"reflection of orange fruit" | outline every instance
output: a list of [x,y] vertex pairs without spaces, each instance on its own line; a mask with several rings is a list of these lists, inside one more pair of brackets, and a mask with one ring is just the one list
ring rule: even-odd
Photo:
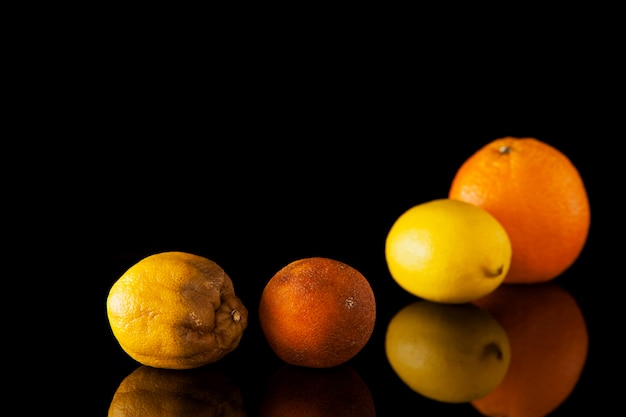
[[187,369],[201,366],[218,360],[237,348],[247,325],[247,310],[235,293],[232,280],[218,264],[204,257],[182,252],[162,252],[144,258],[130,268],[112,285],[107,300],[107,314],[112,331],[123,350],[141,364],[160,368]]
[[449,198],[465,201],[479,206],[492,214],[505,228],[511,241],[513,254],[510,269],[504,280],[505,283],[532,283],[549,281],[562,273],[577,259],[586,241],[590,224],[590,208],[586,190],[578,170],[564,154],[552,146],[533,138],[520,138],[506,137],[490,142],[471,156],[461,165],[454,178],[449,191]]
[[233,379],[221,371],[212,369],[207,367],[181,371],[140,366],[123,380],[114,394],[108,413],[108,417],[142,417],[149,416],[154,417],[163,416],[173,417],[210,416],[243,417],[247,415],[241,391]]
[[368,387],[356,371],[347,365],[343,365],[326,369],[314,369],[290,365],[284,365],[273,374],[267,382],[266,389],[261,403],[259,416],[265,417],[372,417],[376,415],[374,402]]
[[317,368],[332,367],[346,362],[358,353],[368,341],[373,331],[376,315],[376,305],[373,291],[368,281],[359,271],[341,262],[326,258],[315,257],[297,260],[289,264],[277,272],[266,285],[261,295],[259,309],[259,321],[265,336],[272,350],[284,361],[290,364]]
[[542,417],[547,415],[558,407],[570,394],[579,380],[587,356],[588,346],[588,334],[583,315],[577,303],[570,293],[554,283],[546,283],[526,286],[503,285],[494,292],[473,302],[490,313],[503,325],[509,337],[511,352],[511,359],[508,371],[500,385],[484,397],[472,402],[473,406],[485,416],[496,417],[502,416],[515,417]]

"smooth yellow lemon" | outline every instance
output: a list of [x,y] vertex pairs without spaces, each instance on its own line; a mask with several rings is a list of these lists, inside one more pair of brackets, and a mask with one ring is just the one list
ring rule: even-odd
[[414,206],[399,216],[390,229],[385,242],[385,255],[388,268],[394,280],[407,291],[426,300],[445,303],[464,303],[472,301],[493,291],[502,283],[510,267],[512,252],[511,242],[505,229],[493,216],[483,209],[470,203],[445,198],[430,201]]
[[486,395],[498,386],[506,374],[511,358],[509,339],[503,327],[486,311],[472,304],[444,304],[421,300],[406,306],[394,315],[388,324],[385,340],[385,349],[387,358],[392,368],[401,380],[414,391],[428,398],[442,402],[453,403],[469,402]]

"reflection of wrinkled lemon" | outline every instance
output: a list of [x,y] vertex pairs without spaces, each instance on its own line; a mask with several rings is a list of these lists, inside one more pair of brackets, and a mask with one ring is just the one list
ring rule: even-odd
[[144,258],[127,270],[111,287],[107,300],[107,313],[111,328],[122,349],[134,359],[145,365],[161,368],[186,369],[197,367],[219,360],[238,346],[247,324],[247,310],[235,294],[232,281],[222,268],[207,258],[183,252],[163,252]]
[[447,303],[463,303],[472,301],[491,292],[501,284],[509,269],[512,254],[510,241],[506,231],[496,219],[486,211],[472,204],[449,199],[439,199],[417,205],[404,212],[393,224],[386,238],[385,253],[387,264],[391,275],[399,285],[412,294],[431,301]]
[[221,371],[212,369],[206,367],[192,370],[177,370],[161,369],[144,366],[140,366],[122,381],[115,393],[109,408],[108,417],[150,417],[166,416],[171,417],[178,416],[182,417],[203,416],[243,417],[247,415],[241,391],[233,379]]
[[385,350],[390,365],[403,382],[413,390],[426,397],[443,402],[454,403],[468,402],[485,395],[495,388],[504,377],[510,362],[510,349],[508,337],[501,325],[485,311],[472,304],[450,305],[421,300],[402,308],[389,322],[385,342]]

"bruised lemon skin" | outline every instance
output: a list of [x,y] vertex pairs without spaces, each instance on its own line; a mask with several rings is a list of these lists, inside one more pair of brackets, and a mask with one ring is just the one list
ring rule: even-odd
[[472,301],[493,291],[502,283],[510,267],[512,252],[511,242],[505,229],[493,216],[483,209],[470,203],[448,199],[437,199],[417,205],[407,210],[396,219],[389,231],[385,243],[385,256],[389,271],[394,280],[405,290],[421,298],[441,303],[464,303]]
[[184,252],[163,252],[146,257],[128,269],[113,285],[107,297],[107,315],[114,335],[123,350],[141,364],[157,368],[184,369],[195,368],[219,360],[238,346],[248,323],[248,311],[235,293],[232,280],[219,265],[207,258]]
[[388,325],[385,337],[385,352],[390,365],[401,380],[414,391],[430,399],[448,403],[464,403],[483,397],[497,387],[505,376],[511,360],[511,351],[508,336],[503,327],[487,312],[472,304],[444,304],[421,300],[404,307],[393,316]]

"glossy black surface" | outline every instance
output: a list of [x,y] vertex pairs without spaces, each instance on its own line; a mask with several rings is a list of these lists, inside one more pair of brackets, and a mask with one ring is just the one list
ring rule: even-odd
[[[139,366],[120,349],[109,328],[104,307],[108,289],[124,271],[145,256],[161,251],[178,250],[205,256],[220,264],[234,281],[235,290],[249,310],[249,325],[238,349],[211,366],[224,371],[238,383],[249,415],[257,415],[269,379],[283,364],[267,346],[255,314],[263,287],[276,271],[294,259],[312,256],[325,256],[346,262],[361,271],[369,280],[377,298],[377,321],[373,336],[363,350],[347,364],[367,383],[379,416],[392,416],[404,409],[407,415],[480,416],[469,404],[445,404],[424,398],[404,385],[389,366],[383,349],[386,324],[398,310],[417,299],[399,288],[387,271],[384,256],[384,239],[393,221],[407,208],[432,199],[446,197],[450,182],[459,165],[483,144],[502,136],[535,137],[559,148],[576,164],[588,188],[593,219],[587,245],[574,265],[554,281],[570,292],[583,310],[590,336],[590,350],[583,373],[572,395],[551,415],[572,417],[583,407],[597,406],[596,386],[607,360],[601,348],[606,338],[602,334],[602,291],[589,282],[603,278],[596,265],[601,254],[599,233],[605,223],[599,178],[594,163],[600,151],[593,125],[574,115],[562,118],[524,117],[495,118],[475,111],[473,117],[460,121],[444,117],[438,112],[387,111],[379,118],[375,112],[353,113],[342,119],[340,106],[305,117],[295,110],[265,118],[224,122],[187,131],[178,117],[176,125],[164,122],[163,140],[143,148],[123,149],[101,167],[112,175],[97,178],[92,185],[103,215],[89,233],[97,242],[91,249],[92,263],[98,266],[91,277],[99,288],[93,303],[101,307],[99,341],[104,355],[97,367],[97,415],[105,415],[119,383]],[[149,117],[147,123],[158,121]]]

